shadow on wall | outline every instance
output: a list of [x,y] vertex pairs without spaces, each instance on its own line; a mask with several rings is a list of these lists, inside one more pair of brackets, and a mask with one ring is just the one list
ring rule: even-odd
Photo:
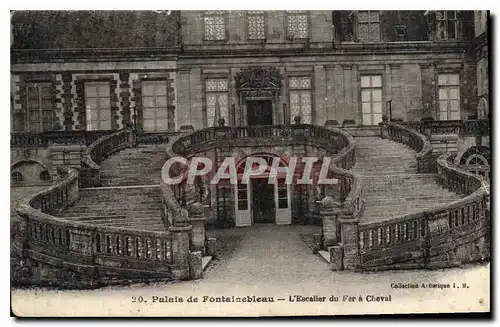
[[17,186],[40,185],[46,185],[51,184],[52,178],[51,174],[45,166],[40,163],[36,161],[28,160],[30,161],[22,161],[18,162],[11,167],[11,186]]

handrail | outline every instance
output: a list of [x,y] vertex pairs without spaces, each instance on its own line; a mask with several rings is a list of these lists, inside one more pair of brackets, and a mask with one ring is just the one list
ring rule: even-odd
[[417,152],[416,156],[418,168],[418,172],[430,172],[435,171],[435,158],[432,154],[432,146],[429,140],[425,135],[405,126],[391,122],[388,122],[388,134],[390,138],[400,143],[402,143],[408,146]]
[[[326,150],[326,155],[332,156],[330,170],[339,177],[340,185],[340,200],[346,215],[358,217],[363,207],[361,179],[359,174],[347,171],[355,165],[355,142],[351,135],[337,128],[327,128],[319,126],[306,124],[295,124],[293,125],[247,126],[230,127],[224,126],[212,127],[196,131],[184,136],[179,136],[170,142],[166,152],[168,157],[179,156],[189,157],[200,151],[205,151],[210,148],[231,141],[231,145],[238,145],[240,141],[242,145],[248,146],[249,142],[253,140],[260,145],[263,143],[268,144],[309,144]],[[183,185],[176,185],[169,188],[162,186],[164,203],[172,208],[164,211],[179,212],[182,205],[186,205],[186,192]],[[182,199],[183,204],[178,203]]]
[[129,129],[124,129],[111,134],[101,136],[87,147],[81,159],[82,165],[80,183],[80,187],[94,187],[100,185],[99,163],[108,156],[125,148],[133,146],[135,143],[135,134],[133,130]]
[[[385,266],[390,268],[402,263],[409,258],[421,261],[405,267],[429,267],[433,265],[431,258],[436,256],[437,251],[444,247],[448,248],[459,245],[460,238],[474,226],[475,230],[479,231],[478,238],[487,235],[489,229],[488,225],[487,204],[489,193],[489,185],[485,179],[463,170],[452,162],[454,155],[445,152],[437,158],[436,164],[441,183],[446,187],[455,192],[466,196],[458,200],[430,210],[425,210],[419,213],[406,215],[383,221],[368,223],[360,223],[359,228],[359,238],[361,266],[366,269],[378,269]],[[418,152],[421,157],[430,152],[426,145],[428,141],[422,134],[396,124],[391,123],[389,127],[389,134],[395,140],[408,145]],[[405,251],[414,253],[402,255]],[[409,134],[413,136],[411,142]],[[420,253],[416,258],[415,253]],[[398,257],[394,258],[397,253]]]
[[170,232],[150,231],[107,226],[99,226],[54,216],[58,212],[78,199],[78,173],[75,169],[63,167],[59,169],[64,177],[53,185],[25,199],[21,199],[15,206],[15,211],[24,219],[14,245],[19,252],[27,252],[42,261],[55,259],[63,265],[75,267],[90,274],[95,273],[98,266],[100,270],[111,270],[115,272],[126,272],[128,276],[140,273],[162,277],[169,277],[171,273],[172,251],[172,240]]

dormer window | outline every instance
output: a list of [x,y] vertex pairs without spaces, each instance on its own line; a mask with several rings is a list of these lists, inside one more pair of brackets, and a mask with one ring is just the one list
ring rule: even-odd
[[437,37],[439,40],[443,40],[458,39],[459,31],[459,21],[457,11],[436,11],[437,33]]
[[359,11],[357,14],[357,37],[360,42],[380,42],[381,38],[380,33],[380,18],[379,11]]

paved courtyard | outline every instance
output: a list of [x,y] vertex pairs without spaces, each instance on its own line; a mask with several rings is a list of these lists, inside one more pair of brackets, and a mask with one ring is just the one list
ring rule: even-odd
[[[489,265],[477,265],[456,269],[428,271],[392,271],[373,273],[358,273],[347,271],[334,272],[329,270],[327,263],[312,251],[303,241],[319,230],[317,226],[293,226],[257,225],[251,227],[221,230],[208,230],[209,236],[218,237],[218,256],[205,272],[204,278],[199,280],[173,283],[139,284],[123,287],[108,287],[95,290],[78,291],[33,289],[13,290],[12,295],[12,305],[15,313],[20,315],[95,316],[233,316],[284,315],[330,315],[352,313],[470,311],[488,309],[490,300],[484,296],[489,293]],[[397,283],[438,284],[467,283],[468,288],[423,288],[411,289],[393,287]],[[232,299],[236,298],[271,297],[275,302],[216,302],[216,298]],[[325,297],[326,302],[303,302],[291,301],[295,295]],[[390,297],[390,302],[366,302],[368,295]],[[339,302],[328,301],[333,294]],[[199,302],[188,302],[190,298],[197,298]],[[170,302],[159,302],[159,298],[170,300]]]

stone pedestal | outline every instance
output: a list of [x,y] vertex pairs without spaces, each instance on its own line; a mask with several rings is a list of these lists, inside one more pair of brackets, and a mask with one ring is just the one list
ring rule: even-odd
[[207,242],[206,243],[206,255],[209,256],[215,256],[215,254],[216,238],[208,238]]
[[83,144],[74,144],[70,145],[64,144],[51,144],[48,148],[50,157],[52,161],[53,176],[57,176],[57,171],[58,167],[65,166],[74,168],[79,169],[81,168],[81,157],[84,150],[85,152],[86,146]]
[[321,207],[320,214],[322,218],[323,228],[324,248],[325,247],[333,246],[338,244],[337,227],[337,222],[338,208],[333,198],[329,197],[325,197],[321,202]]
[[340,245],[336,245],[328,248],[330,257],[330,268],[332,271],[336,271],[343,270],[343,250],[341,246]]
[[174,225],[169,227],[169,230],[172,234],[172,275],[173,279],[179,280],[188,279],[190,275],[189,263],[190,249],[190,235],[192,227],[187,225],[183,226],[178,226]]
[[191,204],[189,208],[189,214],[188,221],[192,227],[191,238],[191,251],[195,252],[200,251],[205,256],[205,222],[206,218],[204,214],[204,209],[202,203],[196,202]]
[[380,130],[380,136],[382,139],[386,139],[389,138],[388,127],[388,120],[386,116],[383,116],[382,118],[383,120],[380,124],[379,122]]
[[360,262],[358,246],[358,232],[359,220],[353,218],[349,216],[342,216],[344,217],[339,217],[338,222],[341,227],[341,235],[343,251],[343,269],[354,270],[359,266]]
[[191,252],[189,256],[189,278],[192,279],[198,279],[202,277],[203,273],[202,259],[203,255],[200,251],[196,251],[198,252]]

